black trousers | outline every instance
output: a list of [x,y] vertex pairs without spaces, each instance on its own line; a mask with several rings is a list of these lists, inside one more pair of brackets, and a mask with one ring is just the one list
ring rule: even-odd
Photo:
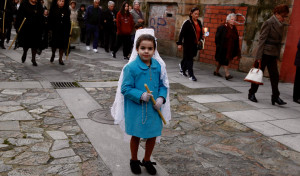
[[293,100],[299,100],[300,98],[300,66],[297,66],[296,69],[295,79],[294,83],[293,96]]
[[[262,57],[261,64],[261,70],[264,72],[266,66],[268,69],[272,90],[272,97],[274,98],[278,98],[280,94],[278,87],[279,79],[279,75],[277,63],[277,57],[275,56],[265,55],[265,53]],[[249,94],[254,94],[257,92],[259,85],[257,84],[253,84],[252,82],[251,87],[249,91]]]
[[85,40],[86,36],[85,38],[86,34],[86,28],[81,28],[80,39],[81,42],[84,43],[85,43]]
[[105,29],[104,32],[104,47],[106,51],[113,51],[114,49],[115,44],[116,40],[116,31],[112,29],[111,30]]
[[195,48],[192,49],[190,48],[187,49],[183,48],[183,60],[181,62],[181,67],[183,71],[184,72],[188,71],[189,76],[194,76],[193,68],[193,64],[194,60],[192,59],[197,55],[197,51],[199,51]]
[[117,41],[113,51],[114,53],[118,53],[116,52],[121,48],[119,47],[123,46],[123,55],[124,57],[128,57],[129,53],[130,55],[131,45],[131,35],[117,35]]

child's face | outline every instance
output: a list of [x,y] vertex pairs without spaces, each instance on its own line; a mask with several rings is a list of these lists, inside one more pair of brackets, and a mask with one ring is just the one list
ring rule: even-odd
[[153,41],[146,40],[142,40],[140,44],[138,48],[137,47],[137,52],[144,63],[149,64],[150,64],[150,61],[155,51]]

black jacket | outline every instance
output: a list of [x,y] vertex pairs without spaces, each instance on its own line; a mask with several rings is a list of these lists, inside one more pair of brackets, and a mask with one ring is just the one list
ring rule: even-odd
[[298,48],[296,55],[295,62],[295,64],[298,68],[300,65],[300,38],[299,40],[297,48]]
[[86,11],[82,11],[80,8],[78,11],[77,18],[80,28],[86,28],[84,18]]
[[116,30],[116,22],[112,21],[115,19],[116,19],[117,11],[113,10],[114,11],[110,11],[108,8],[107,10],[103,12],[103,23],[104,29],[108,31],[115,30]]
[[[178,46],[179,45],[183,45],[184,49],[184,50],[192,52],[197,52],[197,47],[196,49],[197,43],[198,42],[195,42],[197,38],[196,35],[196,29],[193,22],[192,23],[192,19],[188,19],[190,20],[186,20],[183,25],[180,32],[178,41],[176,42]],[[200,27],[201,29],[199,42],[202,39],[203,35],[201,21],[199,20],[197,20]]]

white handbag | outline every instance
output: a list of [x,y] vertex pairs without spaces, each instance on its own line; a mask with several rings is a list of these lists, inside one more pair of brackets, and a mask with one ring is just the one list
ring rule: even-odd
[[260,85],[263,85],[263,73],[261,69],[256,68],[252,68],[247,75],[244,80],[245,81]]

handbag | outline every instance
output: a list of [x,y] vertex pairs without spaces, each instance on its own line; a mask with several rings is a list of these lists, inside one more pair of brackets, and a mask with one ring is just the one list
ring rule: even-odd
[[[261,69],[260,68],[260,62],[258,68],[252,67],[254,68],[251,68],[249,72],[245,78],[244,81],[250,82],[255,84],[262,85],[263,85],[263,73]],[[254,66],[257,65],[257,61],[255,61]]]
[[204,49],[204,44],[203,40],[200,40],[197,44],[197,50],[201,50]]

